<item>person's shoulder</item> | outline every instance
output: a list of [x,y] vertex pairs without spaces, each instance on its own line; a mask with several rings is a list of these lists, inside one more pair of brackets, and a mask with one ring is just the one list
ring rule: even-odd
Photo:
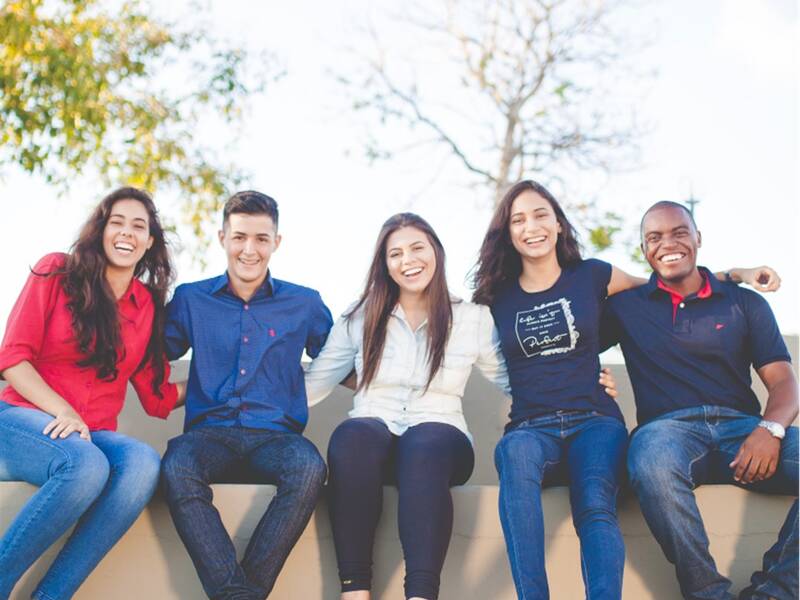
[[279,279],[272,278],[272,292],[274,297],[290,301],[301,310],[318,311],[329,311],[323,300],[319,291],[313,288]]
[[215,286],[219,280],[219,276],[217,276],[191,282],[185,282],[178,285],[175,289],[173,298],[184,296],[190,296],[209,293]]
[[37,261],[37,262],[32,268],[33,272],[44,275],[62,269],[65,265],[67,261],[68,255],[62,252],[53,252],[45,255]]
[[295,296],[313,299],[321,299],[321,296],[318,290],[299,284],[275,278],[272,278],[273,293],[289,296]]
[[587,258],[581,259],[574,264],[577,268],[592,269],[597,269],[608,270],[612,268],[612,265],[609,263],[600,259],[594,258]]
[[460,300],[456,298],[452,300],[453,318],[454,322],[464,322],[475,326],[488,320],[494,321],[490,309],[487,305],[478,304],[464,300]]
[[730,282],[720,282],[723,291],[731,297],[732,301],[741,306],[743,311],[762,309],[766,309],[771,310],[769,303],[763,295],[756,291],[747,287]]

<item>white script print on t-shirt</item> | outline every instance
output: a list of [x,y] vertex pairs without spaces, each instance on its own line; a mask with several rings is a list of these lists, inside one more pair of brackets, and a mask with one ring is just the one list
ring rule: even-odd
[[517,312],[515,326],[516,333],[520,346],[526,357],[569,352],[574,349],[580,334],[575,328],[575,320],[570,308],[570,301],[562,297],[555,301],[543,303],[528,310]]

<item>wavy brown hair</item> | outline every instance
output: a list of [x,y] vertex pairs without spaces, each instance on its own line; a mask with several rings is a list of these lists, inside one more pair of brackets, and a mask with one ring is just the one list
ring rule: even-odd
[[499,290],[509,282],[517,279],[522,271],[521,259],[510,238],[509,229],[512,206],[515,199],[525,191],[531,191],[542,197],[550,204],[561,227],[556,244],[556,252],[558,263],[562,268],[581,261],[581,251],[576,232],[556,199],[543,185],[531,180],[524,180],[515,184],[510,188],[496,208],[481,246],[478,260],[472,271],[473,302],[486,305],[492,304]]
[[134,274],[148,289],[153,299],[154,311],[152,330],[145,355],[138,369],[150,362],[154,369],[153,392],[158,394],[166,375],[164,336],[165,306],[167,293],[174,280],[174,272],[164,232],[153,200],[146,192],[132,187],[123,187],[112,192],[102,200],[85,223],[71,248],[63,268],[52,274],[63,276],[63,287],[69,299],[68,306],[72,314],[72,325],[80,351],[88,356],[76,364],[83,367],[95,367],[99,379],[114,380],[118,376],[117,361],[126,352],[122,344],[117,301],[105,275],[108,260],[103,249],[103,234],[114,204],[121,200],[136,200],[144,206],[148,214],[149,230],[153,243],[136,265]]
[[399,287],[390,276],[387,265],[387,242],[390,235],[403,227],[412,227],[424,233],[433,247],[436,263],[436,269],[426,291],[428,306],[427,327],[429,372],[425,390],[442,365],[452,322],[452,306],[445,274],[445,252],[440,240],[430,225],[421,217],[412,213],[399,213],[389,218],[383,225],[378,236],[371,265],[369,269],[364,290],[355,306],[347,313],[346,318],[350,321],[361,308],[364,313],[363,346],[363,372],[357,391],[367,388],[374,379],[381,363],[389,318],[399,299]]

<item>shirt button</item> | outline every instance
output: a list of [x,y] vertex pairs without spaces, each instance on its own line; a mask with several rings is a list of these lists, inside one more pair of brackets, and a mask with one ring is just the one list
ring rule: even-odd
[[243,340],[244,343],[248,343],[249,341],[249,337],[244,335]]
[[248,304],[244,304],[244,310],[249,310],[249,306]]
[[240,370],[240,374],[243,375],[247,374],[246,373],[246,368],[245,370],[244,368]]
[[685,303],[681,302],[679,305],[680,308],[685,308]]

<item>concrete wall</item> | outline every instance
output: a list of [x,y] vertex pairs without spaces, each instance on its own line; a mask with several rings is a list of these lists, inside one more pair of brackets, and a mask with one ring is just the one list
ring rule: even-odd
[[[442,600],[513,599],[514,593],[497,512],[497,479],[492,460],[494,444],[500,438],[510,403],[477,374],[472,375],[465,399],[465,411],[476,441],[476,469],[467,485],[454,489],[455,520],[453,536],[442,576]],[[79,591],[76,599],[198,599],[204,596],[191,563],[175,531],[163,501],[157,496],[118,545],[113,549]],[[733,579],[735,590],[745,586],[753,569],[758,568],[763,552],[772,544],[793,499],[756,494],[728,486],[703,486],[696,492],[719,570]],[[337,599],[338,593],[336,563],[327,511],[323,499],[288,561],[270,598],[290,600]],[[635,499],[627,492],[620,498],[619,515],[627,550],[624,596],[628,600],[679,598],[672,568],[666,561],[642,519]],[[567,490],[559,487],[546,490],[543,499],[546,522],[547,567],[553,599],[584,598],[579,562],[579,545],[571,523]],[[239,552],[243,551],[256,524],[275,491],[271,486],[220,484],[214,486],[215,502]],[[402,598],[403,563],[396,523],[397,494],[393,488],[386,488],[383,516],[376,536],[374,598]],[[178,411],[165,422],[146,417],[131,393],[120,421],[120,431],[144,440],[163,453],[168,439],[181,431],[183,411]],[[351,402],[351,393],[340,387],[330,398],[312,409],[307,435],[324,454],[331,431],[345,416]],[[0,482],[0,533],[4,530],[36,488],[20,482]],[[26,599],[56,553],[61,541],[40,559],[16,588],[12,598]],[[634,424],[634,412],[629,383],[622,366],[611,366],[621,387],[620,403],[630,429]],[[797,368],[797,337],[788,339]],[[175,375],[185,372],[186,364],[178,364]],[[763,389],[758,382],[755,387],[763,400]]]

